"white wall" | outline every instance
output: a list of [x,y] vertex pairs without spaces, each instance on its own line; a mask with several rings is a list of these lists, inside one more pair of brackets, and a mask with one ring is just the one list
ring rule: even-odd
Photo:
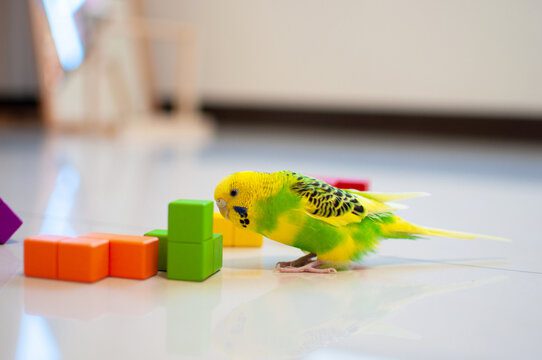
[[[542,2],[523,0],[415,0],[406,1],[376,0],[204,0],[146,0],[148,15],[195,23],[200,31],[201,45],[200,89],[205,100],[232,104],[241,103],[272,105],[272,104],[334,108],[344,107],[352,109],[383,108],[390,110],[419,109],[542,115]],[[172,87],[172,79],[165,65],[171,63],[171,52],[160,52],[158,57],[160,89],[165,92]]]

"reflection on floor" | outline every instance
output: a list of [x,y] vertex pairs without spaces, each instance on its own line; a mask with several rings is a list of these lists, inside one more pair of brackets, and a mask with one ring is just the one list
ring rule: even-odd
[[[367,134],[363,133],[272,128],[220,127],[212,137],[187,139],[183,131],[166,135],[153,132],[110,138],[76,135],[47,135],[38,128],[0,127],[0,194],[26,222],[13,239],[0,248],[0,347],[5,358],[164,358],[193,357],[213,359],[349,358],[512,358],[540,358],[538,335],[542,318],[542,264],[538,257],[542,247],[538,234],[539,205],[542,201],[542,148],[532,144]],[[163,274],[144,282],[112,278],[90,285],[22,277],[22,241],[25,236],[42,232],[72,235],[94,231],[141,234],[151,228],[165,228],[168,201],[177,198],[212,198],[214,185],[226,174],[245,169],[268,171],[291,169],[305,173],[371,179],[375,191],[428,191],[434,196],[413,201],[400,213],[409,220],[426,225],[503,236],[513,239],[512,243],[434,239],[414,241],[385,241],[377,253],[363,260],[361,269],[330,275],[274,273],[275,262],[299,257],[300,251],[266,240],[262,248],[224,250],[224,269],[203,283],[168,281]]]

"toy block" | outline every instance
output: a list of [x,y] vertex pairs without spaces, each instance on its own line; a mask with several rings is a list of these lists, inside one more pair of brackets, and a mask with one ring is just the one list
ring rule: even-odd
[[223,247],[230,247],[236,246],[241,247],[258,247],[262,246],[263,238],[262,236],[248,230],[235,227],[230,221],[226,219],[219,213],[215,212],[213,218],[213,232],[222,234],[223,238]]
[[171,245],[172,242],[195,243],[201,243],[207,241],[212,237],[213,219],[213,202],[208,200],[185,200],[181,199],[169,203],[168,212],[168,240]]
[[214,244],[213,245],[214,252],[213,259],[213,273],[215,273],[221,269],[222,268],[223,256],[223,235],[221,234],[213,234],[213,236],[212,240]]
[[139,236],[103,233],[91,233],[82,236],[86,238],[93,238],[109,240],[109,275],[113,277],[117,277],[135,279],[146,279],[157,274],[158,266],[158,251],[159,241],[157,237],[147,236]]
[[56,279],[58,278],[58,244],[61,239],[68,239],[63,236],[41,235],[28,237],[24,241],[24,272],[26,276],[43,278]]
[[58,247],[58,278],[62,280],[67,280],[83,282],[95,282],[108,276],[109,272],[109,241],[104,239],[78,237],[80,238],[68,238],[59,240]]
[[261,247],[263,242],[263,236],[257,233],[248,230],[235,227],[234,230],[234,246],[239,247]]
[[368,180],[358,179],[346,179],[338,178],[334,186],[343,189],[353,189],[361,191],[365,191],[369,190],[369,182]]
[[353,189],[361,191],[365,191],[369,190],[369,184],[370,186],[369,180],[363,179],[341,178],[321,177],[317,177],[332,186],[337,187],[343,189]]
[[16,231],[22,224],[22,220],[12,211],[4,201],[0,197],[0,245],[5,244]]
[[228,247],[234,246],[234,226],[231,221],[225,219],[220,213],[216,212],[213,215],[213,233],[222,234],[223,246]]
[[215,272],[214,256],[215,258],[214,247],[215,243],[212,238],[199,243],[168,242],[167,265],[167,275],[168,279],[195,281],[203,281]]
[[156,229],[143,234],[146,236],[152,236],[158,238],[159,242],[158,249],[158,271],[167,271],[167,251],[168,235],[168,231],[164,229]]

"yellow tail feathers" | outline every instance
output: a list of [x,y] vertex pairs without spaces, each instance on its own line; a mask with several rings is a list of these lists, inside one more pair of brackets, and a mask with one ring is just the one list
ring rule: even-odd
[[466,240],[483,239],[492,240],[497,241],[510,242],[510,240],[505,238],[493,236],[478,234],[469,233],[439,229],[432,228],[418,227],[417,233],[421,235],[435,236]]
[[396,201],[405,200],[413,198],[428,196],[430,193],[420,192],[415,192],[393,193],[371,192],[366,191],[346,190],[348,191],[364,197],[369,199],[384,203],[392,201]]
[[[483,239],[507,242],[511,240],[501,237],[446,230],[433,228],[429,228],[415,225],[395,216],[395,221],[390,224],[385,224],[384,229],[390,234],[403,234],[422,235],[443,237],[466,240]],[[430,194],[423,192],[387,193],[374,192],[351,190],[346,190],[369,200],[368,206],[368,212],[376,214],[406,208],[401,204],[391,203],[395,201],[405,200],[418,197],[428,196]]]
[[435,236],[442,237],[465,240],[484,239],[498,241],[509,242],[510,240],[505,238],[493,236],[455,231],[419,226],[408,222],[398,216],[394,216],[394,221],[383,225],[383,229],[386,234],[405,234],[427,236]]

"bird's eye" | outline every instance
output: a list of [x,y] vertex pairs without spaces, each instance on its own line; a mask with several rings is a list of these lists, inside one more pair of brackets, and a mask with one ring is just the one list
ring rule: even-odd
[[233,198],[234,197],[238,194],[238,191],[234,189],[235,190],[231,190],[230,194]]

